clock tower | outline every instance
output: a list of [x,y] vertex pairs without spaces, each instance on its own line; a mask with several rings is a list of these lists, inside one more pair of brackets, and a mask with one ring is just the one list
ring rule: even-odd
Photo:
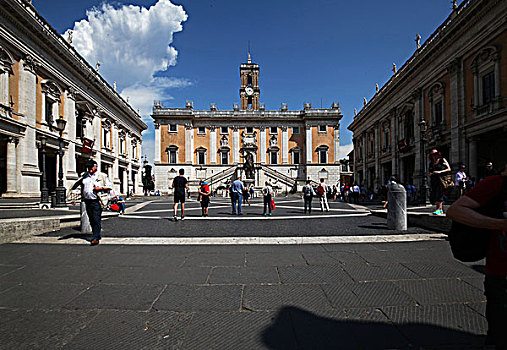
[[240,69],[240,75],[241,85],[240,90],[241,110],[259,110],[259,97],[260,93],[259,84],[259,65],[255,63],[252,63],[251,57],[249,52],[248,57],[248,62],[241,64]]

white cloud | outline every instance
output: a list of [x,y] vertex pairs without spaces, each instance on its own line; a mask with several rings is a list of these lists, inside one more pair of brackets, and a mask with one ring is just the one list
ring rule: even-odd
[[147,82],[151,80],[155,72],[165,70],[170,66],[175,66],[178,52],[171,45],[174,33],[182,31],[182,22],[187,21],[187,15],[182,6],[176,6],[169,0],[160,0],[148,9],[143,7],[131,5],[125,5],[116,8],[109,4],[105,3],[100,7],[93,8],[87,11],[87,18],[75,23],[73,29],[73,45],[85,58],[94,67],[97,61],[101,62],[100,72],[108,80],[116,81],[120,89],[130,86],[139,82]]
[[353,144],[349,144],[345,145],[340,145],[339,154],[339,159],[347,158],[348,154],[353,148]]
[[73,45],[82,56],[93,66],[100,61],[100,74],[111,84],[116,81],[119,90],[124,98],[129,98],[129,102],[135,109],[139,109],[143,119],[149,128],[143,134],[143,153],[147,154],[151,161],[153,157],[154,141],[153,123],[150,114],[154,100],[167,100],[172,98],[168,90],[190,86],[192,83],[186,79],[170,77],[155,77],[156,73],[167,70],[171,66],[176,65],[178,52],[172,45],[174,33],[182,31],[182,24],[188,17],[182,6],[173,5],[170,0],[158,0],[156,4],[148,8],[132,5],[113,6],[104,2],[100,7],[95,7],[87,11],[87,18],[75,23],[73,29]]

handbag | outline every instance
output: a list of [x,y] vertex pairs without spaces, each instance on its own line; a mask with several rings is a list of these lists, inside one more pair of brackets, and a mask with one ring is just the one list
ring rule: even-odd
[[[463,262],[473,262],[481,260],[486,257],[489,249],[491,234],[491,229],[477,228],[453,221],[448,237],[452,253],[455,258]],[[495,197],[491,204],[484,208],[481,208],[477,211],[484,215],[491,215],[492,212],[495,213],[494,217],[501,217],[503,201],[507,198],[507,178],[504,178],[503,189],[499,195]]]
[[450,174],[446,175],[438,176],[442,184],[443,188],[443,189],[447,189],[451,187],[454,187],[454,183]]
[[101,193],[97,193],[97,197],[102,208],[104,209],[106,208],[109,201],[109,194],[104,192],[99,192]]

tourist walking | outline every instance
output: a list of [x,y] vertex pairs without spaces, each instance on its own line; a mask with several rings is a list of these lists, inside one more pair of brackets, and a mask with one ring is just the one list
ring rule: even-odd
[[325,209],[327,213],[328,211],[329,213],[329,207],[327,199],[327,186],[324,182],[324,178],[320,178],[320,183],[317,188],[317,193],[319,200],[320,207],[322,213]]
[[250,193],[248,187],[244,186],[243,189],[243,194],[242,192],[243,198],[243,204],[247,203],[249,207],[250,206],[250,202],[249,197],[250,199]]
[[308,211],[309,214],[311,214],[312,204],[313,197],[315,196],[315,192],[312,186],[311,185],[311,181],[307,179],[305,187],[304,185],[303,187],[303,191],[304,207],[304,211],[305,215]]
[[210,198],[210,194],[211,194],[209,186],[206,181],[202,181],[201,185],[198,191],[200,198],[202,213],[202,217],[207,217],[208,215],[208,209]]
[[465,172],[465,168],[466,168],[464,164],[460,164],[459,169],[455,176],[455,185],[457,192],[458,198],[462,196],[465,192],[468,179],[468,178]]
[[272,198],[273,190],[270,183],[266,181],[264,186],[262,190],[263,198],[264,209],[263,214],[265,216],[269,213],[270,217],[272,214]]
[[337,200],[338,190],[336,186],[337,185],[333,185],[332,189],[332,193],[333,201],[336,201]]
[[184,220],[185,216],[185,192],[189,190],[188,181],[184,176],[184,169],[179,169],[179,175],[173,179],[172,187],[174,190],[174,214],[173,218],[175,222],[178,220],[177,215],[177,211],[179,203],[181,203],[181,220]]
[[107,205],[107,193],[111,190],[112,186],[111,182],[107,175],[97,170],[97,162],[93,160],[89,160],[86,166],[87,172],[82,181],[83,187],[83,194],[87,213],[92,230],[92,236],[91,245],[98,245],[101,238],[101,220],[102,208]]
[[238,215],[242,215],[241,207],[242,203],[242,195],[244,187],[244,186],[241,180],[241,177],[240,177],[234,181],[231,185],[231,194],[232,210],[232,214],[236,216],[236,203],[238,207],[237,211]]
[[444,184],[445,178],[450,173],[451,169],[447,161],[437,149],[433,149],[430,153],[429,157],[430,163],[429,167],[430,185],[430,202],[436,206],[436,208],[433,214],[438,215],[444,215],[443,208],[444,187],[448,184]]
[[358,184],[356,183],[355,182],[352,188],[352,195],[354,203],[358,204],[359,200],[360,192],[360,188]]

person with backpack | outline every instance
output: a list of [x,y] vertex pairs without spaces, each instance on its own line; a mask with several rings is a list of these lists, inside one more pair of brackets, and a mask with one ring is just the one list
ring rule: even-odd
[[311,185],[311,180],[307,180],[305,186],[303,186],[303,190],[304,208],[304,214],[308,213],[311,214],[311,210],[312,200],[315,195],[315,191]]
[[321,209],[322,213],[325,209],[327,213],[328,211],[329,213],[329,207],[327,199],[327,186],[324,182],[324,178],[321,178],[319,184],[317,188],[317,196],[318,196]]
[[264,210],[263,215],[266,216],[268,212],[270,217],[272,214],[272,198],[273,190],[270,183],[266,181],[265,186],[262,190],[263,198]]
[[210,198],[210,190],[209,186],[206,181],[203,181],[198,191],[200,198],[202,213],[202,217],[207,217],[208,215],[208,209]]
[[[486,256],[485,280],[484,285],[487,302],[486,309],[486,316],[488,327],[486,345],[494,345],[496,349],[507,349],[507,333],[504,328],[507,321],[507,164],[502,175],[494,175],[486,178],[480,182],[472,189],[450,206],[447,211],[447,217],[453,220],[453,227],[449,235],[452,251],[456,258],[465,261],[477,261]],[[466,235],[470,238],[466,241],[458,240]],[[482,245],[483,251],[476,252]],[[467,226],[455,226],[456,223]]]
[[179,203],[181,203],[181,220],[184,220],[185,216],[185,191],[189,189],[188,180],[184,176],[184,169],[179,169],[179,175],[173,179],[172,187],[174,190],[174,214],[173,219],[175,222],[178,220],[177,215],[177,211]]

